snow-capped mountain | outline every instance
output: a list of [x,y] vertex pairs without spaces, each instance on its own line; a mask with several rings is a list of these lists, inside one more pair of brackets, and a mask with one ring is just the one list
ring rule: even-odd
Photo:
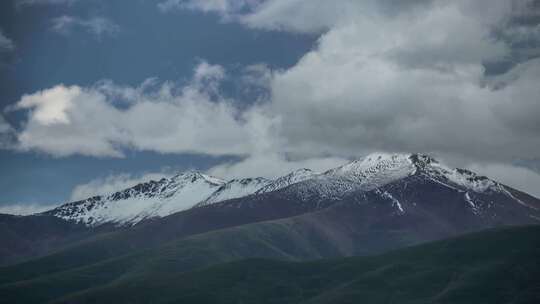
[[246,196],[254,193],[272,183],[272,181],[265,178],[260,177],[258,178],[252,178],[234,179],[225,183],[211,195],[206,199],[195,206],[203,206],[222,201],[235,198]]
[[[249,224],[261,223],[262,227],[277,227],[279,237],[268,235],[264,229],[258,231],[266,242],[267,237],[276,241],[292,237],[296,240],[308,239],[318,244],[332,236],[345,246],[339,254],[365,254],[366,245],[386,249],[439,239],[488,228],[512,225],[540,224],[540,200],[517,190],[467,170],[450,168],[425,155],[415,154],[392,154],[376,153],[322,173],[316,173],[306,169],[296,171],[274,180],[251,178],[227,181],[196,172],[190,172],[157,181],[150,181],[119,192],[66,204],[45,213],[21,217],[13,216],[0,216],[2,227],[0,235],[9,250],[0,253],[0,263],[8,259],[42,255],[103,232],[119,231],[116,250],[108,251],[111,244],[108,239],[96,246],[105,256],[133,248],[146,248],[184,237]],[[319,248],[328,248],[334,256],[333,247],[327,244]],[[290,242],[284,242],[283,247],[290,249]],[[232,229],[237,232],[248,231],[244,229]],[[125,229],[135,224],[134,229]]]
[[252,178],[234,179],[227,181],[198,172],[190,172],[179,174],[170,178],[164,178],[158,181],[151,181],[108,195],[92,197],[85,200],[65,204],[45,213],[67,220],[85,224],[91,226],[97,226],[108,223],[119,225],[133,225],[147,219],[165,216],[195,207],[200,207],[227,200],[246,196],[252,194],[277,190],[303,180],[314,174],[311,170],[302,169],[275,180],[270,180],[262,177]]
[[198,172],[190,172],[179,174],[171,178],[164,178],[158,181],[151,181],[108,195],[92,197],[85,200],[65,204],[45,213],[67,220],[85,224],[91,226],[97,226],[107,223],[118,225],[134,225],[146,219],[165,216],[195,207],[200,207],[227,200],[242,197],[256,193],[262,193],[277,190],[306,179],[316,174],[308,169],[301,169],[274,180],[270,180],[263,177],[235,179],[227,181]]
[[299,187],[298,191],[306,191],[306,200],[316,197],[320,199],[340,198],[351,192],[360,190],[367,191],[383,186],[389,183],[406,177],[412,175],[416,172],[416,167],[411,159],[411,155],[405,154],[396,154],[374,153],[359,160],[356,160],[344,165],[327,171],[314,177]]
[[429,156],[420,154],[399,154],[373,153],[361,159],[353,161],[342,166],[332,169],[320,174],[314,174],[304,181],[296,183],[293,187],[288,188],[288,191],[294,192],[304,200],[339,199],[352,192],[373,190],[388,184],[417,174],[451,187],[457,188],[461,191],[484,192],[489,190],[496,191],[504,191],[500,184],[488,178],[463,169],[450,169]]
[[267,183],[267,184],[256,191],[257,194],[274,191],[280,189],[284,188],[290,185],[298,183],[315,177],[318,174],[309,169],[303,168],[294,171],[284,176],[278,178],[272,181]]
[[[315,209],[321,209],[340,201],[364,201],[367,195],[375,207],[378,201],[393,207],[395,214],[403,214],[410,211],[416,213],[421,205],[429,209],[436,202],[448,202],[448,208],[465,208],[475,215],[494,218],[502,216],[502,213],[525,207],[521,212],[527,216],[537,219],[540,208],[536,199],[529,200],[530,196],[522,199],[520,192],[488,178],[464,169],[452,169],[440,163],[427,155],[417,154],[397,154],[375,153],[363,158],[319,174],[314,174],[309,178],[286,187],[281,191],[285,197],[290,197],[304,205],[308,205]],[[435,196],[415,194],[415,191],[435,191]],[[458,201],[449,202],[448,197],[461,197]]]
[[97,196],[81,201],[66,204],[47,212],[56,216],[67,220],[84,223],[91,226],[97,226],[105,223],[126,224],[135,224],[145,219],[156,217],[161,217],[190,208],[208,197],[226,183],[226,181],[197,172],[188,172],[168,178],[164,178],[158,181],[151,181],[137,185],[131,188],[105,196]]
[[[399,213],[405,213],[409,203],[399,201],[399,195],[383,188],[388,185],[402,182],[406,188],[411,179],[426,181],[440,185],[463,195],[463,201],[479,213],[478,197],[485,194],[496,193],[529,208],[537,208],[521,200],[512,193],[511,189],[488,178],[463,169],[450,169],[427,155],[415,154],[397,154],[375,153],[322,173],[316,173],[308,169],[300,169],[273,180],[262,178],[253,178],[235,179],[227,181],[196,172],[188,172],[158,181],[151,181],[110,195],[93,197],[86,200],[63,205],[46,213],[68,220],[84,223],[93,227],[106,223],[112,223],[118,225],[134,225],[145,219],[161,217],[192,208],[211,205],[223,201],[245,197],[252,195],[258,196],[277,191],[284,197],[312,205],[315,209],[327,206],[329,202],[341,200],[353,194],[370,192],[384,200],[389,200]],[[242,201],[237,201],[235,206],[242,207]],[[254,204],[252,199],[248,204]]]

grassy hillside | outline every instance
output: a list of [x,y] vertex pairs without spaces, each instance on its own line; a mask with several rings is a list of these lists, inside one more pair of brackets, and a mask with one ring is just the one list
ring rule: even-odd
[[[312,211],[314,207],[309,204],[301,207],[293,198],[285,197],[277,190],[276,192],[266,193],[257,197],[255,206],[250,197],[230,200],[208,206],[186,210],[160,219],[153,219],[130,228],[113,229],[101,228],[89,230],[95,233],[86,239],[81,238],[66,242],[66,246],[51,248],[47,255],[43,256],[43,251],[36,255],[41,257],[15,266],[0,268],[0,285],[12,282],[31,279],[41,275],[65,271],[78,267],[83,267],[142,250],[148,250],[159,247],[166,243],[198,234],[253,223],[290,217]],[[0,239],[6,246],[0,250],[0,266],[2,261],[2,253],[16,258],[32,250],[32,246],[26,246],[19,250],[18,241],[25,243],[25,239],[20,238],[20,230],[26,231],[30,228],[36,228],[24,234],[34,238],[39,242],[48,240],[41,232],[51,230],[44,219],[70,224],[57,218],[50,216],[11,217],[0,215]],[[236,208],[237,204],[244,204],[250,205],[245,208]],[[11,218],[17,219],[17,225],[13,227]],[[51,232],[53,239],[59,236]],[[4,219],[10,220],[8,224]]]
[[163,270],[146,276],[126,278],[109,285],[66,297],[57,302],[60,303],[297,303],[540,303],[540,226],[515,228],[478,233],[450,240],[441,241],[397,251],[379,256],[350,258],[303,263],[265,260],[248,260],[219,265],[198,271],[179,274]]
[[24,303],[42,303],[67,294],[116,282],[126,278],[156,276],[169,272],[179,273],[193,270],[225,262],[257,257],[294,261],[303,261],[323,258],[375,253],[423,241],[412,236],[417,234],[410,231],[390,230],[374,230],[364,231],[356,226],[367,223],[358,213],[348,209],[344,210],[332,208],[318,212],[281,220],[250,224],[201,234],[172,241],[154,249],[148,249],[132,247],[129,254],[121,254],[127,250],[120,248],[123,242],[116,242],[115,234],[101,236],[102,242],[87,242],[49,256],[18,265],[0,269],[0,303],[24,299]]
[[64,220],[50,216],[20,216],[0,214],[0,249],[0,265],[5,265],[17,263],[26,260],[61,249],[69,244],[82,240],[102,231],[106,229],[100,229],[93,231],[84,226],[64,221]]
[[[242,234],[236,233],[226,237],[212,233],[169,244],[157,250],[140,252],[49,275],[43,275],[31,280],[11,283],[0,287],[0,303],[41,303],[49,301],[64,303],[357,303],[361,301],[365,303],[443,303],[537,303],[540,297],[540,227],[534,226],[485,232],[397,251],[379,256],[350,258],[305,263],[265,260],[247,260],[214,266],[202,270],[192,271],[194,266],[234,260],[246,255],[246,251],[261,250],[261,255],[269,258],[292,259],[296,256],[313,257],[328,249],[311,247],[305,243],[295,243],[305,238],[279,240],[283,244],[291,244],[287,249],[272,248],[272,229],[266,230],[269,238],[260,237],[265,233],[241,227],[235,229],[245,229]],[[275,235],[295,235],[278,233]]]

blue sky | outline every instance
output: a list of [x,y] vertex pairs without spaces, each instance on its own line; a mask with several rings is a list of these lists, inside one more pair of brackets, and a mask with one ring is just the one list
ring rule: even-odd
[[251,175],[273,177],[302,166],[322,170],[375,151],[431,153],[452,166],[469,168],[539,196],[540,129],[537,122],[540,111],[538,82],[540,78],[540,5],[534,0],[494,0],[489,2],[461,0],[374,1],[276,0],[139,0],[135,1],[73,0],[11,0],[0,3],[0,194],[0,211],[2,206],[34,206],[51,205],[124,186],[152,177],[193,168],[224,177]]

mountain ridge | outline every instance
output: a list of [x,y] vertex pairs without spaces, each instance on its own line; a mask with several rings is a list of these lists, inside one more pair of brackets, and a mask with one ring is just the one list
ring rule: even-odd
[[[162,271],[148,274],[145,278],[149,283],[138,289],[141,280],[133,278],[59,298],[55,303],[90,303],[113,299],[119,303],[128,303],[134,300],[164,303],[267,303],[380,303],[396,302],[411,303],[537,303],[540,298],[537,278],[540,273],[540,268],[535,258],[540,251],[538,234],[539,225],[486,231],[394,251],[375,256],[320,260],[301,263],[261,259],[250,259],[221,264],[186,273]],[[491,252],[491,248],[502,243],[509,244],[495,253]]]
[[[417,174],[422,174],[427,178],[465,192],[472,205],[471,193],[481,193],[486,191],[501,192],[511,197],[511,193],[500,183],[465,169],[451,169],[441,164],[433,158],[424,154],[400,154],[374,153],[365,157],[318,174],[310,169],[299,169],[281,177],[271,180],[262,177],[234,179],[228,181],[195,171],[179,174],[169,178],[139,184],[130,188],[104,196],[97,196],[80,201],[65,204],[43,213],[90,226],[97,226],[109,223],[121,226],[125,225],[130,226],[155,217],[162,217],[185,210],[210,205],[222,201],[252,195],[257,195],[286,188],[305,201],[311,200],[315,203],[328,199],[336,200],[354,191],[368,191],[378,188],[396,180]],[[513,197],[520,204],[527,204]],[[527,206],[534,209],[539,207]]]
[[[486,183],[484,178],[463,171],[455,173],[462,178],[456,179],[452,172],[435,167],[428,167],[443,175],[433,174],[424,168],[419,170],[410,166],[414,159],[407,158],[405,164],[396,165],[392,159],[383,166],[367,166],[368,170],[353,170],[355,174],[328,174],[294,183],[278,190],[245,196],[185,210],[163,217],[145,221],[133,226],[111,227],[111,232],[95,235],[63,248],[54,248],[54,252],[46,251],[40,253],[49,255],[22,265],[16,273],[23,277],[30,277],[38,273],[54,273],[74,266],[81,267],[127,254],[133,251],[150,250],[171,242],[182,242],[194,238],[202,241],[188,248],[205,253],[206,257],[183,251],[187,255],[179,258],[198,263],[214,262],[214,256],[249,257],[265,256],[277,252],[281,255],[302,259],[312,257],[363,255],[494,227],[540,223],[539,200],[509,187],[489,182],[490,187],[476,187],[477,182]],[[384,168],[389,168],[392,175],[404,167],[412,170],[400,171],[399,178],[373,189],[371,181],[388,177]],[[326,188],[321,193],[320,180],[332,190],[338,191],[329,196]],[[357,183],[358,176],[369,183]],[[102,226],[86,228],[93,232]],[[41,266],[37,269],[33,266],[37,261]],[[419,165],[432,161],[424,160]],[[53,215],[40,215],[45,218]]]

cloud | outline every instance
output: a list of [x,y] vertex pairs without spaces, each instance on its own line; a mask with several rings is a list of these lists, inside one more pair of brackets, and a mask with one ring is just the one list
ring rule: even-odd
[[11,125],[6,121],[4,117],[0,114],[0,133],[5,133],[11,131],[12,129]]
[[[338,10],[314,10],[309,1],[274,1],[266,2],[244,17],[254,25],[264,28],[297,31],[315,31],[328,28],[320,37],[317,48],[309,52],[294,66],[286,70],[274,72],[270,85],[271,93],[270,111],[281,119],[280,135],[284,142],[283,152],[301,155],[322,155],[349,156],[360,155],[371,150],[436,152],[456,154],[466,158],[507,160],[517,157],[539,156],[540,152],[540,138],[536,122],[540,109],[537,100],[540,60],[528,60],[515,66],[504,75],[486,77],[484,62],[503,60],[512,52],[512,45],[493,36],[493,29],[514,17],[512,7],[508,1],[490,1],[490,10],[486,11],[484,6],[465,1],[424,1],[429,5],[403,7],[399,10],[389,10],[392,1],[337,2]],[[312,18],[292,18],[306,14],[312,14]],[[293,24],[307,20],[316,24]],[[288,14],[277,14],[285,10]]]
[[102,178],[94,179],[87,183],[75,186],[72,191],[70,201],[77,201],[89,198],[94,196],[108,194],[123,190],[134,186],[138,184],[152,180],[158,181],[159,180],[166,177],[170,177],[172,175],[162,172],[164,173],[147,173],[140,175],[124,174],[112,175]]
[[[508,72],[517,76],[502,89],[496,90],[484,81],[482,59],[504,55],[504,47],[495,43],[490,49],[490,43],[465,20],[458,20],[453,29],[449,20],[444,20],[444,11],[442,15],[425,17],[447,23],[446,31],[430,36],[428,28],[438,26],[420,18],[414,18],[415,22],[428,22],[418,28],[408,22],[384,29],[352,25],[330,31],[321,38],[319,48],[304,56],[298,64],[283,72],[275,74],[271,87],[273,111],[281,114],[283,135],[303,153],[314,151],[326,153],[352,154],[365,149],[450,152],[476,157],[527,157],[540,154],[540,140],[535,125],[539,109],[536,100],[540,93],[537,87],[540,60],[530,60]],[[411,33],[398,32],[399,27],[411,29]],[[462,30],[471,35],[464,34],[456,36]]]
[[315,33],[330,29],[341,20],[349,19],[353,17],[359,10],[367,1],[331,1],[317,0],[313,1],[295,0],[276,0],[265,2],[249,13],[239,17],[238,21],[251,27],[255,28],[275,30],[281,30],[306,33]]
[[31,95],[24,95],[19,102],[15,105],[15,109],[34,109],[32,116],[37,122],[45,126],[53,124],[69,124],[69,120],[67,116],[67,112],[73,105],[73,100],[78,96],[82,94],[81,90],[78,86],[66,87],[63,85],[59,85],[54,88],[38,92]]
[[23,96],[12,109],[24,110],[27,114],[27,120],[17,135],[18,149],[25,151],[32,150],[42,151],[59,157],[77,154],[101,157],[123,157],[123,149],[154,151],[162,153],[200,153],[210,155],[248,155],[267,146],[272,139],[272,125],[278,122],[266,114],[264,108],[256,105],[240,111],[235,107],[234,102],[221,96],[217,90],[221,81],[225,74],[223,68],[203,62],[195,68],[193,80],[182,88],[167,82],[160,85],[154,80],[150,80],[135,88],[117,85],[109,81],[101,82],[92,87],[66,86],[62,85]]
[[540,174],[527,168],[504,164],[474,164],[469,166],[469,169],[489,177],[502,183],[537,197],[540,198]]
[[0,149],[8,149],[12,147],[15,134],[15,131],[11,125],[7,122],[2,114],[0,114]]
[[16,0],[15,4],[19,7],[29,6],[36,5],[66,5],[64,4],[70,5],[74,3],[79,0]]
[[29,215],[46,211],[54,208],[59,205],[53,205],[33,204],[0,204],[0,214],[24,215]]
[[[97,156],[122,156],[125,149],[153,151],[164,153],[199,153],[211,155],[234,155],[241,158],[240,162],[217,166],[209,171],[224,176],[255,175],[278,175],[298,166],[324,166],[374,151],[401,152],[429,152],[473,162],[511,163],[514,159],[540,158],[540,131],[538,120],[540,113],[540,61],[534,53],[539,44],[537,2],[526,0],[493,0],[488,4],[468,0],[366,1],[281,0],[251,1],[210,0],[206,1],[165,1],[160,4],[162,11],[176,8],[212,12],[251,28],[320,34],[316,46],[291,67],[281,70],[271,70],[263,64],[247,67],[242,79],[250,88],[259,88],[261,95],[252,106],[240,105],[221,94],[221,82],[228,76],[222,67],[203,63],[196,68],[191,82],[184,86],[150,80],[137,87],[127,87],[104,81],[90,87],[58,86],[25,96],[18,103],[18,108],[26,111],[28,119],[17,135],[20,149],[42,151],[58,156],[78,154]],[[485,70],[487,66],[507,63],[507,67],[497,72]]]
[[56,32],[64,35],[68,35],[76,29],[80,29],[88,32],[94,35],[98,39],[105,35],[112,36],[117,35],[120,31],[120,27],[115,23],[107,18],[98,16],[85,19],[73,16],[63,15],[52,20],[52,25],[51,29]]
[[5,52],[10,52],[14,50],[15,49],[15,45],[13,41],[5,35],[1,29],[0,30],[0,53]]
[[[398,4],[391,0],[355,2],[337,1],[334,9],[316,9],[306,1],[269,0],[265,2],[241,2],[235,5],[228,1],[175,1],[168,4],[195,9],[238,14],[239,21],[264,28],[297,31],[314,31],[326,28],[315,47],[289,69],[272,71],[263,65],[247,67],[243,78],[249,85],[262,88],[266,101],[244,109],[221,95],[219,88],[226,74],[223,68],[203,63],[196,68],[191,85],[179,89],[167,82],[149,93],[143,88],[125,88],[109,82],[87,88],[59,86],[23,97],[17,107],[31,110],[28,123],[18,137],[23,150],[41,150],[60,156],[79,154],[99,156],[122,156],[122,149],[150,150],[166,153],[183,153],[187,152],[248,157],[268,153],[296,158],[316,158],[330,156],[349,158],[376,150],[426,152],[458,155],[464,158],[509,161],[516,158],[538,157],[540,153],[540,131],[536,120],[540,112],[538,81],[540,77],[540,59],[532,59],[520,62],[501,75],[485,75],[484,62],[503,60],[512,53],[512,45],[494,35],[494,30],[512,23],[523,13],[510,2],[502,0],[492,1],[487,12],[484,6],[466,1],[416,1]],[[125,109],[114,103],[119,99],[128,101]],[[317,24],[290,24],[307,19]],[[311,18],[283,18],[292,14]]]
[[247,2],[221,1],[168,1],[171,8],[188,9],[219,14],[227,20],[237,22],[252,28],[307,33],[321,33],[317,47],[303,56],[296,65],[284,70],[264,72],[264,87],[270,91],[266,110],[279,122],[273,127],[278,131],[273,143],[278,143],[273,152],[264,157],[259,153],[237,164],[219,166],[212,171],[234,175],[268,166],[264,159],[280,164],[291,155],[302,158],[318,158],[330,155],[339,158],[359,156],[374,150],[417,152],[432,152],[449,158],[480,161],[509,162],[517,158],[538,158],[540,154],[539,102],[540,57],[540,4],[531,0],[496,0],[489,3],[462,0],[454,1],[429,0],[407,1],[384,0],[380,1],[271,0]]
[[16,46],[14,41],[5,35],[1,28],[0,29],[0,68],[2,68],[3,67],[14,59]]
[[343,19],[343,15],[351,15],[360,5],[354,1],[337,1],[313,0],[309,1],[299,0],[273,0],[269,1],[259,0],[166,0],[158,3],[158,8],[163,12],[168,12],[179,9],[197,11],[205,13],[214,13],[220,16],[226,21],[233,21],[241,23],[252,28],[256,28],[270,30],[284,30],[307,33],[316,33],[327,29],[334,25],[338,20]]
[[[246,68],[246,80],[269,90],[268,103],[263,107],[253,107],[251,112],[244,112],[219,94],[218,87],[226,72],[220,67],[201,64],[195,73],[193,82],[201,87],[204,80],[199,75],[210,75],[204,89],[186,89],[182,97],[166,93],[157,98],[160,102],[144,102],[135,104],[126,112],[110,106],[111,97],[98,88],[69,88],[69,92],[79,92],[76,98],[55,99],[56,103],[43,101],[49,106],[35,106],[31,121],[46,125],[52,121],[39,116],[48,111],[61,111],[54,114],[55,125],[67,124],[69,108],[82,96],[107,108],[102,115],[135,114],[142,105],[166,118],[169,111],[163,111],[164,100],[189,97],[191,93],[204,102],[181,102],[185,106],[189,105],[203,118],[214,117],[213,110],[221,113],[223,129],[250,137],[249,124],[270,124],[269,136],[275,153],[291,153],[297,156],[319,157],[323,155],[349,157],[375,150],[406,151],[423,151],[460,154],[465,157],[499,159],[538,156],[540,147],[536,118],[539,110],[536,98],[539,94],[536,84],[540,77],[538,60],[529,60],[519,64],[503,75],[486,77],[483,63],[504,58],[512,52],[508,43],[492,36],[492,29],[513,19],[516,14],[506,1],[494,1],[487,16],[484,9],[464,1],[428,1],[429,5],[417,6],[410,4],[400,10],[388,10],[390,1],[336,2],[337,11],[321,9],[315,10],[304,1],[273,1],[252,4],[253,11],[243,15],[262,27],[312,31],[325,27],[329,29],[320,37],[317,48],[309,52],[294,67],[281,71],[270,71],[262,65]],[[123,124],[115,121],[104,136],[99,136],[100,152],[86,152],[91,155],[120,155],[119,146],[179,153],[189,151],[189,146],[165,142],[172,139],[164,136],[154,140],[147,129]],[[258,148],[243,144],[233,135],[225,136],[235,147],[208,149],[209,144],[191,151],[214,154],[252,155]],[[309,19],[318,25],[290,25],[291,20],[307,18],[281,18],[275,11],[285,11],[296,14],[322,14]],[[227,1],[209,2],[201,1],[199,9],[231,11],[233,7]],[[274,25],[261,21],[259,14],[265,15]],[[68,88],[58,86],[56,90],[68,92]],[[44,96],[36,93],[34,97],[44,101]],[[213,102],[213,95],[218,95],[219,102]],[[196,5],[183,1],[177,5]],[[168,84],[159,89],[167,93]],[[155,95],[140,98],[156,99]],[[25,102],[20,100],[19,107],[24,107]],[[45,92],[53,96],[54,89]]]
[[184,9],[204,12],[205,13],[216,13],[220,15],[225,19],[232,19],[246,10],[256,7],[263,0],[186,0],[166,0],[158,3],[158,8],[163,12],[167,12],[178,9]]
[[335,157],[321,157],[301,159],[289,159],[283,155],[274,153],[268,154],[257,154],[240,161],[222,164],[209,169],[208,173],[212,175],[224,178],[238,178],[254,176],[259,177],[273,178],[285,175],[297,169],[306,168],[311,169],[317,172],[322,172],[346,163],[346,159]]
[[517,166],[526,168],[534,171],[539,174],[540,174],[540,159],[530,159],[526,160],[518,160],[514,162],[514,165]]

